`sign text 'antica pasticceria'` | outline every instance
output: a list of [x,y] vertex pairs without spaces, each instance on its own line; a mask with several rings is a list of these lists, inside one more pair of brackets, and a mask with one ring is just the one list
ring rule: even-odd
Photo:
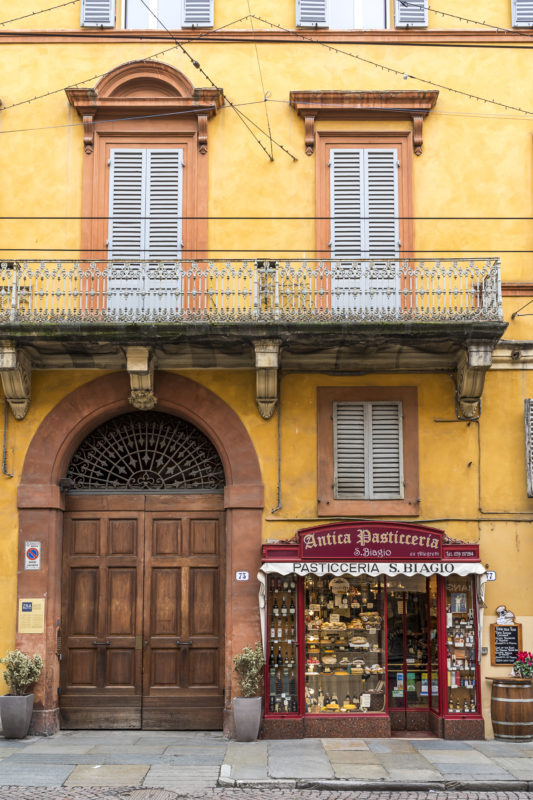
[[439,560],[442,556],[442,532],[431,528],[400,523],[378,523],[361,521],[353,523],[344,523],[300,530],[300,557],[305,560],[380,560],[392,561],[399,560]]

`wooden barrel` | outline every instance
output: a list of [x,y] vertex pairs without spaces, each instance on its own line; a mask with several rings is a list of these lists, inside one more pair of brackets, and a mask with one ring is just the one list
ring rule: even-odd
[[533,679],[523,678],[506,677],[504,678],[491,678],[492,682],[491,712],[493,729],[495,738],[499,739],[519,741],[533,740]]

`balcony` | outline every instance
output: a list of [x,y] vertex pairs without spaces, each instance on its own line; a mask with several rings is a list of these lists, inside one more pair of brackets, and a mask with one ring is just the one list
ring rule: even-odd
[[258,368],[261,364],[293,371],[371,372],[384,371],[450,371],[460,367],[487,370],[494,346],[506,328],[502,315],[500,259],[267,260],[269,259],[158,262],[11,261],[0,264],[0,338],[15,353],[21,350],[34,367],[124,369],[126,348],[143,346],[160,369],[179,369],[195,367]]

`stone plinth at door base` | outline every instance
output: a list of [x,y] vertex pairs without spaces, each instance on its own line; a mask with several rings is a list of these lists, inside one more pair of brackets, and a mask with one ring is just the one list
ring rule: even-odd
[[457,740],[482,740],[485,738],[484,731],[484,720],[480,717],[472,718],[458,717],[454,718],[446,718],[442,719],[443,727],[443,738]]
[[33,710],[29,733],[31,735],[35,735],[50,736],[56,733],[60,730],[60,718],[59,707],[52,709],[41,709]]

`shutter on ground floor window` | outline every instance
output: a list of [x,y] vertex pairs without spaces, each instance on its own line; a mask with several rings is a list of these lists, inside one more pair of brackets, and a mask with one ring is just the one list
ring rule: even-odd
[[115,18],[115,5],[114,0],[82,0],[81,11],[81,26],[95,26],[114,27]]
[[397,27],[427,27],[428,23],[428,0],[395,0],[395,23]]
[[402,499],[404,495],[403,475],[402,404],[398,402],[361,402],[359,403],[335,403],[333,411],[334,471],[334,495],[336,499]]
[[396,402],[371,403],[371,482],[372,486],[371,495],[373,499],[403,498],[403,474],[401,408],[401,403]]
[[512,0],[512,25],[516,27],[528,27],[533,26],[533,0]]
[[213,25],[213,0],[183,0],[184,6],[183,25],[188,26],[209,27]]
[[525,423],[526,445],[527,484],[527,493],[528,497],[533,497],[533,399],[525,399]]
[[[296,5],[296,18],[298,26],[309,26],[328,27],[328,0],[297,0]],[[330,1],[335,2],[335,0]]]

